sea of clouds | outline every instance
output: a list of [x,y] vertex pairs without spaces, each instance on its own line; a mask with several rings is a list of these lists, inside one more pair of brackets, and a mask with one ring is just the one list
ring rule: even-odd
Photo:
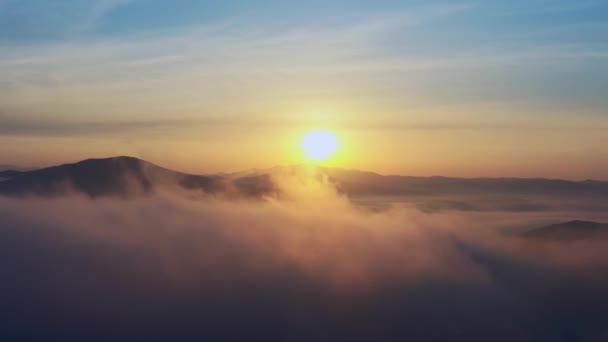
[[0,340],[5,341],[63,340],[232,341],[608,341],[608,250],[604,242],[551,242],[525,241],[499,228],[535,218],[526,213],[504,213],[428,212],[409,206],[389,206],[381,210],[369,210],[353,203],[324,180],[291,178],[279,180],[284,196],[257,201],[163,193],[135,200],[91,199],[76,194],[58,199],[25,198],[19,199],[0,198]]

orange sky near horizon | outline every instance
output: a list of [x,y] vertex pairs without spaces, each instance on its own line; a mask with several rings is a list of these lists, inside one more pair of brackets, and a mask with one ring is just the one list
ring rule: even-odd
[[307,162],[299,141],[308,130],[329,129],[338,134],[342,146],[326,165],[401,175],[477,177],[531,177],[608,180],[608,46],[602,29],[605,25],[605,2],[591,1],[574,5],[569,1],[475,1],[464,4],[452,1],[237,1],[223,2],[189,1],[167,3],[143,1],[58,1],[0,2],[0,165],[44,166],[96,157],[129,155],[190,173],[216,173]]
[[[437,127],[401,129],[379,128],[373,129],[355,128],[323,127],[335,132],[340,142],[340,148],[330,159],[320,164],[334,167],[351,168],[381,173],[420,176],[491,177],[532,177],[578,179],[608,179],[605,172],[608,159],[601,146],[608,146],[608,137],[600,130],[591,130],[576,141],[563,138],[568,135],[566,129],[504,129],[497,127],[482,129],[459,127],[445,128]],[[255,168],[268,168],[279,165],[291,165],[309,162],[299,143],[305,133],[317,127],[303,128],[269,127],[250,130],[227,128],[227,132],[217,132],[207,135],[202,132],[199,139],[192,135],[192,129],[178,128],[173,131],[164,129],[134,137],[128,132],[113,134],[97,134],[89,136],[19,137],[0,137],[0,152],[6,162],[0,163],[34,167],[47,166],[90,158],[126,155],[138,157],[166,167],[192,173],[208,173],[231,172]]]

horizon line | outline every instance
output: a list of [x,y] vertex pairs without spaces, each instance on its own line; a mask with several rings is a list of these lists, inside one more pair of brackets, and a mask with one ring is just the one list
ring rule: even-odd
[[[28,172],[63,166],[76,164],[90,160],[130,159],[135,159],[141,162],[145,162],[171,171],[191,175],[209,176],[222,175],[233,175],[252,171],[269,172],[274,169],[283,168],[289,168],[307,166],[312,166],[320,168],[339,170],[372,174],[382,177],[398,177],[421,178],[441,178],[452,179],[475,180],[492,179],[499,180],[501,179],[506,180],[510,179],[517,180],[539,180],[562,181],[581,183],[588,182],[595,182],[608,183],[608,179],[597,179],[591,178],[579,179],[575,179],[548,177],[528,177],[506,176],[477,176],[469,177],[442,175],[437,174],[424,176],[420,175],[394,174],[386,174],[374,171],[364,170],[355,168],[331,166],[325,166],[314,162],[284,165],[275,165],[270,167],[262,168],[255,167],[233,171],[225,171],[210,173],[195,173],[188,171],[183,171],[161,165],[161,164],[138,157],[126,155],[116,155],[107,157],[92,157],[70,162],[66,162],[44,166],[22,166],[10,164],[0,165],[0,172],[11,171]],[[4,167],[13,167],[11,168],[2,168]]]

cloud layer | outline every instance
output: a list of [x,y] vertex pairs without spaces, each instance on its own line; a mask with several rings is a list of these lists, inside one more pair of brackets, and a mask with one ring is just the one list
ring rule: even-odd
[[608,305],[606,268],[608,256],[602,243],[529,244],[501,235],[493,222],[453,213],[431,215],[400,207],[374,214],[354,206],[322,181],[287,179],[281,182],[288,195],[282,200],[252,202],[186,198],[160,194],[152,198],[133,201],[89,200],[77,196],[54,200],[0,200],[0,271],[0,314],[3,338],[122,339],[135,337],[148,340],[183,339],[293,341],[392,341],[399,340],[426,341],[458,338],[463,341],[603,341],[608,335],[605,322]]

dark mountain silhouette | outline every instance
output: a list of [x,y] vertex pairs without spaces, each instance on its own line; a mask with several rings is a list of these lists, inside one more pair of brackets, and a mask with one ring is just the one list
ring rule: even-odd
[[1,166],[0,164],[0,172],[3,171],[11,170],[12,171],[27,171],[32,170],[35,168],[30,168],[13,165],[2,164]]
[[327,179],[336,186],[339,191],[353,197],[376,196],[437,196],[460,195],[529,195],[598,198],[608,197],[608,182],[594,181],[572,181],[547,179],[491,178],[466,178],[391,176],[386,176],[370,172],[303,165],[249,171],[230,174],[206,175],[193,175],[170,170],[133,157],[115,157],[103,159],[90,159],[72,164],[68,164],[31,171],[6,171],[0,174],[0,194],[14,196],[30,195],[59,196],[74,191],[82,192],[92,197],[107,196],[130,197],[149,194],[159,189],[177,189],[198,191],[210,194],[220,194],[232,196],[261,197],[280,193],[278,187],[273,180],[275,176],[300,176]]
[[169,170],[148,162],[131,157],[115,157],[103,159],[90,159],[72,164],[68,164],[31,171],[21,172],[10,174],[9,179],[0,183],[0,194],[12,196],[37,195],[49,197],[60,196],[74,191],[83,193],[91,197],[114,196],[129,198],[149,194],[159,189],[177,189],[199,191],[210,194],[241,195],[260,197],[275,190],[270,187],[259,186],[268,183],[261,177],[254,188],[248,183],[231,180],[218,176],[207,176],[187,174]]
[[428,195],[499,194],[522,195],[556,195],[579,196],[603,196],[608,197],[608,182],[596,181],[572,181],[553,179],[498,178],[455,178],[435,176],[431,177],[392,176],[385,176],[374,173],[333,168],[324,168],[323,170],[343,191],[352,195]]
[[608,239],[608,223],[602,223],[577,220],[563,223],[554,224],[523,233],[524,237],[533,239],[556,240],[577,240],[600,239]]
[[0,171],[0,179],[6,179],[13,178],[21,174],[22,172],[23,171],[11,170],[3,170],[5,171]]
[[554,179],[532,178],[457,178],[437,176],[423,177],[392,175],[383,175],[371,172],[349,169],[321,167],[316,168],[306,165],[293,165],[295,166],[277,167],[264,170],[254,169],[225,175],[235,177],[248,176],[256,176],[268,174],[299,175],[307,174],[315,176],[320,179],[326,177],[342,192],[354,196],[424,196],[455,195],[488,195],[497,194],[520,195],[530,195],[591,196],[608,197],[608,181],[596,181],[592,180],[574,181]]

